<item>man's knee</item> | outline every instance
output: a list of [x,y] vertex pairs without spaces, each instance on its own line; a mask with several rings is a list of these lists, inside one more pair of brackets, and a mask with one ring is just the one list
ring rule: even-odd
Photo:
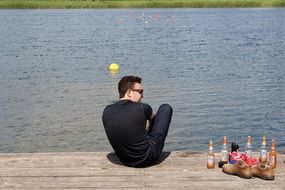
[[171,106],[169,104],[165,103],[161,105],[159,109],[160,109],[164,111],[168,112],[172,114],[173,110]]

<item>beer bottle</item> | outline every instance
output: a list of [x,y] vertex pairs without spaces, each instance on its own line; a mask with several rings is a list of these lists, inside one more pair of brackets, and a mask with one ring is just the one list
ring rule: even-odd
[[267,154],[266,143],[266,139],[265,134],[262,139],[262,143],[260,149],[260,155],[259,162],[262,163],[266,164],[267,162]]
[[252,141],[251,136],[248,136],[247,141],[247,143],[245,149],[245,154],[247,154],[247,156],[252,157]]
[[276,168],[277,160],[276,147],[276,143],[274,139],[272,139],[271,144],[271,149],[269,153],[269,165],[274,169]]
[[227,142],[227,138],[225,135],[223,139],[223,144],[221,148],[221,159],[219,163],[219,167],[221,167],[225,164],[228,163],[228,157]]
[[227,138],[228,137],[224,136],[223,143],[221,150],[221,161],[223,161],[227,162],[228,161],[228,157],[227,142]]
[[210,169],[214,169],[215,165],[215,155],[214,153],[212,140],[210,140],[209,145],[209,150],[207,156],[207,168]]

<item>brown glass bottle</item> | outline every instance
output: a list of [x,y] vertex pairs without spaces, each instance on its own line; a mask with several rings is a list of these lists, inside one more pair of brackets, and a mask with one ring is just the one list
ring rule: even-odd
[[267,162],[267,156],[266,141],[266,137],[264,136],[263,135],[262,142],[260,149],[260,155],[259,162],[262,163],[266,164]]
[[269,165],[274,169],[276,168],[277,162],[276,146],[276,143],[274,139],[271,141],[271,149],[269,153]]
[[210,140],[209,145],[209,150],[207,156],[207,168],[210,169],[214,169],[215,167],[215,155],[214,153],[212,140]]

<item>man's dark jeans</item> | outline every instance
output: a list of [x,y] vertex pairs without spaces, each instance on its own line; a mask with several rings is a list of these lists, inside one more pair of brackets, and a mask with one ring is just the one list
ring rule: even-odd
[[171,106],[167,104],[162,104],[159,108],[154,119],[154,121],[153,125],[149,131],[148,133],[150,138],[154,145],[155,145],[157,158],[159,157],[163,149],[165,141],[166,136],[167,136],[171,120],[172,114],[173,111]]

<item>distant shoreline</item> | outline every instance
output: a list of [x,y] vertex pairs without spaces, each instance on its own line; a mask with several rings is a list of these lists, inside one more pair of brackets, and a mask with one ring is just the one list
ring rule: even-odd
[[285,7],[285,0],[0,0],[0,9],[69,9],[84,8],[88,9],[123,8],[262,8]]

